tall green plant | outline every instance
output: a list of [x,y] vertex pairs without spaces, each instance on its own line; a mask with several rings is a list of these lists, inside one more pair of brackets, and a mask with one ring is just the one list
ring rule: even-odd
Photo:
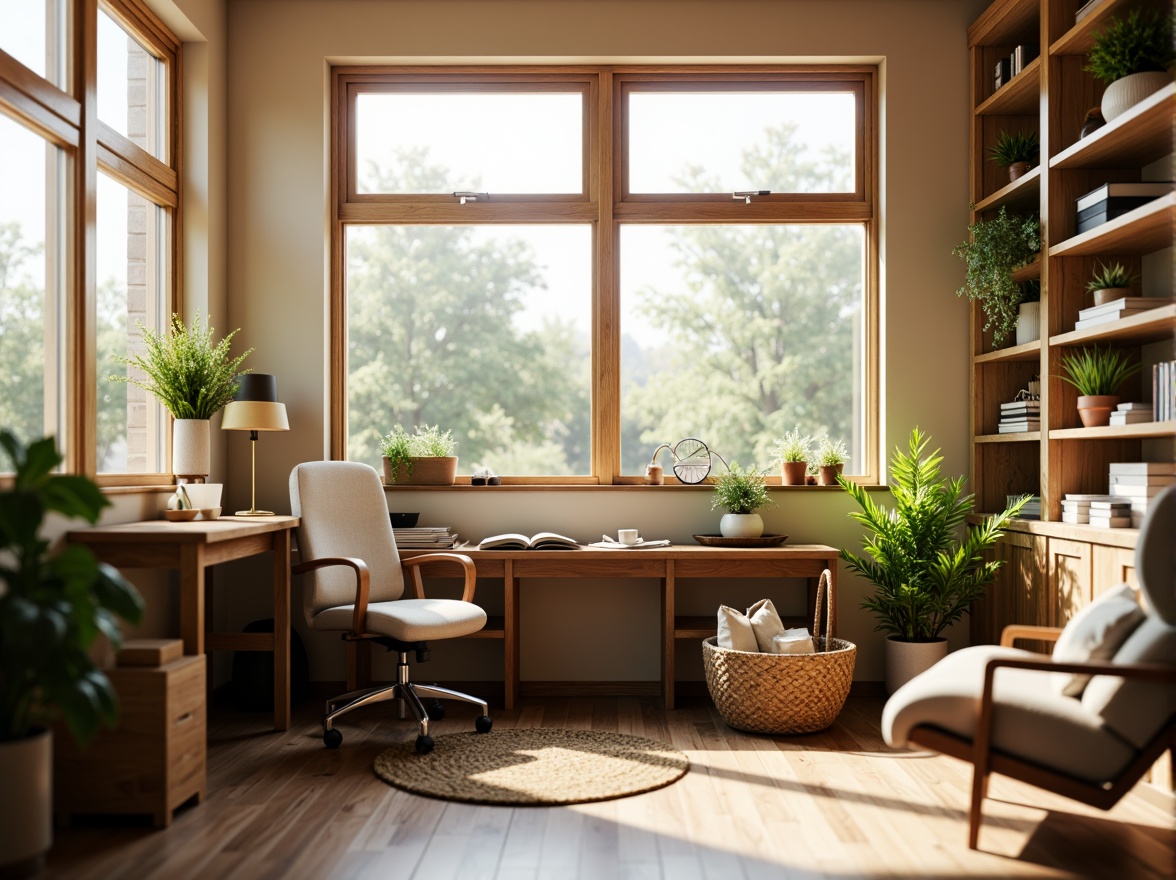
[[951,252],[965,261],[967,268],[965,283],[956,293],[980,303],[986,319],[983,330],[993,329],[994,344],[999,347],[1015,328],[1020,295],[1018,284],[1013,279],[1013,271],[1031,260],[1040,251],[1041,243],[1039,222],[1036,216],[1021,217],[1010,215],[1003,206],[994,219],[973,224],[969,228],[971,239],[956,246]]
[[213,327],[202,328],[199,312],[191,327],[186,328],[178,314],[173,315],[170,335],[160,334],[138,322],[147,353],[128,358],[118,357],[119,362],[142,371],[147,377],[144,381],[131,376],[111,374],[109,380],[131,383],[152,393],[176,419],[208,419],[231,401],[238,388],[237,380],[244,371],[238,371],[241,364],[254,349],[249,349],[233,360],[229,356],[231,341],[239,330],[234,330],[219,342],[213,344]]
[[122,643],[118,617],[137,624],[144,605],[136,589],[111,566],[97,562],[87,548],[68,544],[57,554],[49,554],[49,544],[40,534],[47,513],[96,522],[102,508],[109,504],[97,486],[87,477],[52,473],[62,459],[50,436],[24,447],[8,430],[0,433],[0,444],[13,464],[14,476],[11,488],[0,491],[0,580],[5,588],[0,593],[0,742],[24,738],[59,713],[80,743],[88,741],[102,723],[113,725],[117,718],[116,695],[108,679],[89,657],[89,648],[100,633],[117,648]]
[[1176,51],[1173,46],[1173,15],[1153,10],[1136,10],[1131,11],[1125,19],[1114,18],[1106,28],[1095,35],[1085,70],[1108,84],[1131,74],[1152,71],[1167,71],[1176,61]]
[[973,495],[964,495],[964,477],[948,479],[940,475],[940,450],[925,453],[930,440],[916,428],[911,432],[908,452],[896,448],[891,464],[892,510],[876,504],[864,488],[839,475],[838,482],[862,509],[848,515],[871,531],[864,541],[865,557],[843,548],[840,555],[852,570],[871,581],[877,590],[860,605],[878,618],[876,630],[896,635],[904,641],[930,641],[939,637],[944,628],[960,619],[995,577],[1000,561],[984,561],[983,552],[992,547],[1029,498],[1025,496],[999,514],[987,516],[979,526],[965,527],[973,508]]
[[1104,348],[1094,347],[1085,347],[1074,353],[1068,353],[1062,357],[1061,363],[1064,373],[1060,378],[1074,386],[1082,396],[1114,395],[1123,381],[1139,372],[1142,365],[1137,362],[1133,363],[1123,351],[1109,347]]

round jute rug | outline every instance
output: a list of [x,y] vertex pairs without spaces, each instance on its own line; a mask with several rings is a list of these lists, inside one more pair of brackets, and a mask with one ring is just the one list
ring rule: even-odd
[[690,766],[686,755],[659,741],[613,732],[547,728],[492,730],[489,734],[459,733],[436,737],[433,752],[418,756],[411,740],[389,749],[376,757],[375,774],[392,785],[419,794],[450,800],[484,804],[535,805],[561,805],[613,799],[661,788],[681,778]]

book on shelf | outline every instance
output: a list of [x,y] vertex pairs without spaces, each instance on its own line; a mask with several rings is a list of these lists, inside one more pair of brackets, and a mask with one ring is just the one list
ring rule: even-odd
[[1091,513],[1088,523],[1091,527],[1112,528],[1130,528],[1132,525],[1132,519],[1130,515],[1122,516],[1099,516]]
[[411,528],[393,528],[394,537],[398,549],[448,549],[456,546],[458,535],[448,527],[415,527]]
[[1153,411],[1154,420],[1161,422],[1176,419],[1176,360],[1157,363],[1152,368],[1152,389]]
[[1022,72],[1029,63],[1038,56],[1038,48],[1037,44],[1022,44],[1014,47],[1009,57],[1011,76],[1015,76]]
[[1040,401],[1016,401],[1009,403],[1000,404],[1001,416],[1023,414],[1036,414],[1040,412]]
[[1019,433],[1038,431],[1040,427],[1039,421],[1031,424],[1027,423],[1002,423],[998,425],[998,434]]
[[1076,199],[1076,210],[1080,212],[1088,209],[1107,199],[1120,198],[1145,198],[1149,200],[1163,196],[1171,192],[1173,186],[1172,182],[1137,182],[1107,183],[1081,196]]
[[515,533],[506,533],[485,538],[478,545],[478,550],[577,550],[581,547],[574,539],[552,532],[540,532],[531,536]]
[[1153,421],[1152,416],[1150,412],[1123,411],[1121,412],[1111,412],[1109,425],[1121,425],[1143,423],[1149,423]]
[[1113,462],[1109,464],[1108,472],[1112,477],[1119,476],[1153,476],[1176,477],[1176,462],[1156,462],[1135,461],[1131,462]]
[[1122,411],[1126,412],[1137,411],[1146,411],[1150,413],[1152,408],[1152,404],[1148,402],[1122,402],[1117,404],[1116,411]]
[[1080,512],[1072,512],[1063,510],[1061,521],[1068,524],[1089,524],[1089,515],[1086,511]]
[[994,91],[998,90],[1011,79],[1010,57],[1000,58],[995,64],[994,71],[994,82],[993,80]]
[[1075,25],[1100,6],[1105,0],[1088,0],[1075,12]]
[[1120,484],[1112,483],[1109,488],[1114,497],[1129,499],[1146,499],[1154,497],[1170,484]]
[[1131,502],[1120,499],[1111,501],[1093,501],[1089,502],[1089,509],[1092,514],[1098,511],[1109,512],[1130,510]]
[[1075,322],[1074,329],[1079,330],[1101,325],[1109,323],[1136,315],[1146,313],[1152,309],[1124,309],[1116,312],[1084,319],[1080,319]]
[[1077,317],[1082,320],[1108,314],[1117,313],[1125,309],[1149,310],[1176,303],[1176,298],[1170,297],[1122,297],[1112,301],[1080,310]]
[[1096,494],[1074,493],[1068,493],[1063,496],[1063,501],[1083,501],[1087,502],[1099,500],[1104,501],[1114,500],[1110,494],[1106,493]]

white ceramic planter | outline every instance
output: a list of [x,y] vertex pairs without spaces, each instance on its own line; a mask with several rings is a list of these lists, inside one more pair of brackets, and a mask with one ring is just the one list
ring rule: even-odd
[[886,664],[886,684],[888,693],[892,694],[904,684],[945,657],[948,652],[948,644],[946,639],[942,638],[929,642],[908,642],[899,640],[896,636],[892,635],[887,637],[885,658]]
[[746,538],[760,537],[763,533],[763,522],[760,514],[737,514],[727,513],[720,519],[720,532],[723,537]]
[[1015,328],[1015,344],[1020,345],[1040,340],[1039,312],[1040,302],[1026,302],[1020,304],[1018,308],[1018,318]]
[[196,478],[205,479],[211,471],[210,452],[210,420],[194,419],[175,419],[173,423],[172,448],[172,474],[191,480]]
[[1108,123],[1142,100],[1165,86],[1173,80],[1167,72],[1148,71],[1129,75],[1113,82],[1107,86],[1101,101],[1101,108],[1104,119]]
[[12,873],[17,876],[34,873],[39,867],[52,842],[52,732],[46,730],[26,739],[0,743],[0,791],[5,805],[4,820],[0,822],[0,874]]

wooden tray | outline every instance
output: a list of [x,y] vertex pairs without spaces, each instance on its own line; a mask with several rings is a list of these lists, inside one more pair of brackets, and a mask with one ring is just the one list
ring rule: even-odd
[[788,535],[763,535],[759,537],[727,537],[712,534],[702,535],[696,534],[692,536],[700,545],[706,546],[751,548],[779,546],[787,540]]

